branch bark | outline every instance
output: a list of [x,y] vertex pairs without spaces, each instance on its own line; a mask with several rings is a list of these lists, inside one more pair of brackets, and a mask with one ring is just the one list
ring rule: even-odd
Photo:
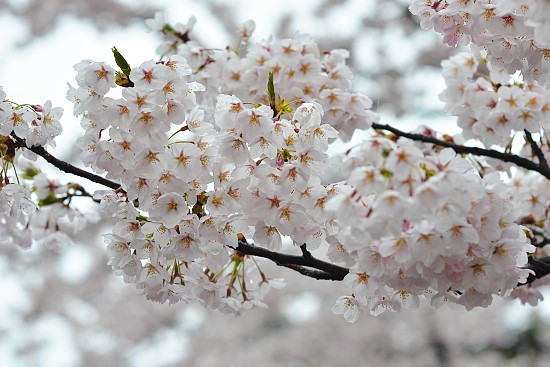
[[266,258],[271,260],[278,265],[294,270],[306,276],[318,279],[341,281],[349,273],[349,269],[327,262],[323,261],[312,256],[308,251],[301,256],[285,254],[272,251],[264,248],[249,244],[245,241],[239,240],[238,246],[235,250],[243,254],[248,255]]

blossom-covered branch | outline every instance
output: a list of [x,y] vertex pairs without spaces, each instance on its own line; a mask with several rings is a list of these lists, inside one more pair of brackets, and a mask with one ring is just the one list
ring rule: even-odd
[[477,147],[470,147],[438,139],[432,136],[415,133],[405,132],[387,124],[373,123],[372,126],[375,129],[389,131],[397,136],[420,142],[429,143],[439,146],[453,149],[457,154],[471,154],[473,155],[494,158],[504,162],[512,163],[520,167],[539,173],[548,179],[550,179],[550,170],[545,160],[541,160],[538,164],[530,160],[514,154],[501,152],[493,149],[488,149]]
[[[333,310],[353,322],[364,308],[373,313],[418,306],[422,297],[434,304],[456,303],[469,309],[490,304],[495,295],[506,296],[526,280],[531,270],[543,276],[547,248],[536,248],[522,223],[525,219],[545,231],[550,226],[547,145],[536,145],[530,134],[548,130],[550,95],[546,86],[546,65],[533,43],[532,28],[538,19],[527,19],[524,7],[514,0],[507,6],[491,2],[412,1],[411,10],[423,16],[423,25],[445,30],[448,44],[490,41],[479,51],[457,55],[442,64],[447,86],[441,95],[446,111],[456,116],[463,137],[497,149],[468,147],[421,134],[405,132],[380,122],[368,97],[351,91],[352,70],[345,63],[350,54],[344,50],[321,51],[312,39],[298,33],[291,39],[252,42],[253,22],[243,24],[239,48],[205,49],[192,38],[193,17],[186,25],[168,25],[161,14],[146,23],[163,38],[160,61],[150,60],[133,67],[112,47],[119,71],[104,62],[85,60],[75,65],[77,86],[70,86],[67,95],[85,131],[76,142],[82,162],[97,174],[89,174],[51,156],[44,148],[61,132],[60,109],[14,104],[0,97],[0,135],[17,137],[18,147],[26,146],[57,167],[117,190],[120,185],[95,175],[104,173],[118,180],[126,192],[101,191],[94,194],[104,215],[114,218],[110,232],[105,237],[110,266],[129,283],[133,283],[149,299],[161,302],[195,302],[235,315],[262,304],[263,297],[280,283],[266,275],[254,257],[262,257],[316,279],[342,280],[348,295],[339,298]],[[36,174],[34,183],[12,184],[18,156],[2,147],[2,174],[6,185],[0,188],[0,221],[38,236],[58,228],[33,219],[33,208],[57,205],[67,211],[70,199],[61,202],[57,185]],[[356,130],[372,128],[393,133],[367,137],[356,149],[336,158],[344,179],[335,183],[326,176],[332,139],[350,140]],[[516,51],[528,53],[503,68],[505,49],[491,48],[513,39],[527,46]],[[523,131],[533,153],[529,157],[509,153],[510,140]],[[513,183],[501,180],[501,162],[513,163],[525,169],[514,173]],[[280,253],[283,237],[301,246],[302,256]],[[491,157],[482,173],[464,154]],[[311,251],[327,248],[326,262],[313,257]],[[509,71],[520,66],[524,80],[514,80]],[[453,38],[470,32],[484,37]],[[467,19],[477,19],[474,27]]]
[[15,147],[26,148],[45,159],[46,161],[62,171],[81,177],[115,190],[120,189],[121,185],[105,178],[74,166],[71,164],[61,160],[51,154],[42,146],[35,146],[27,147],[25,140],[14,136],[15,142]]
[[[329,262],[323,261],[312,256],[310,252],[305,247],[302,247],[303,254],[301,256],[286,254],[270,250],[250,244],[244,240],[239,240],[236,250],[245,255],[255,256],[271,260],[278,265],[289,268],[309,277],[322,280],[342,281],[349,272],[349,268],[342,267]],[[15,147],[24,147],[32,151],[43,158],[48,162],[62,171],[67,172],[113,189],[119,189],[120,185],[95,174],[85,171],[57,158],[49,153],[41,146],[26,147],[24,139],[14,137],[17,143]],[[530,258],[528,268],[534,271],[534,274],[530,274],[525,285],[550,273],[550,262],[549,258],[542,258],[536,259]],[[405,133],[388,125],[382,125],[374,123],[373,127],[377,129],[382,129],[390,131],[396,134],[413,140],[427,142],[453,148],[453,145],[442,145],[450,143],[427,136],[418,134]],[[458,153],[472,153],[467,150]],[[457,149],[461,149],[462,146],[456,145]],[[427,137],[429,140],[422,140]],[[467,149],[470,147],[462,147]]]

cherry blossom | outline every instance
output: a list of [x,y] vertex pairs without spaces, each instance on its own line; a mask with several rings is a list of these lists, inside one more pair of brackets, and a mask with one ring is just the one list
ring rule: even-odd
[[[441,63],[446,89],[439,95],[448,113],[455,116],[462,133],[451,137],[423,127],[410,134],[379,123],[371,98],[352,90],[353,71],[346,63],[350,53],[341,49],[322,51],[311,37],[297,33],[291,38],[254,41],[251,20],[238,29],[241,44],[234,48],[206,49],[190,36],[195,20],[171,26],[160,13],[146,24],[162,38],[159,60],[147,60],[131,67],[114,47],[116,66],[85,59],[74,66],[76,87],[70,86],[66,98],[74,104],[73,114],[81,119],[83,135],[75,142],[87,171],[65,166],[44,150],[61,133],[61,110],[48,101],[43,106],[15,104],[0,88],[0,124],[2,164],[0,194],[0,228],[5,238],[27,249],[33,242],[56,245],[86,224],[74,202],[82,197],[94,200],[111,225],[104,237],[109,266],[151,301],[175,303],[182,301],[237,315],[253,308],[263,308],[268,291],[282,284],[264,274],[262,256],[314,278],[342,280],[346,294],[337,299],[332,311],[351,323],[357,321],[363,310],[376,314],[418,307],[423,298],[435,306],[460,305],[467,309],[489,306],[495,296],[514,296],[533,304],[541,297],[532,281],[532,260],[544,258],[549,237],[548,144],[545,136],[549,107],[546,19],[533,12],[546,9],[542,1],[411,1],[410,11],[421,18],[421,26],[441,33],[445,44],[470,48]],[[35,153],[58,167],[110,188],[90,194],[80,184],[59,182],[25,164]],[[329,158],[329,146],[336,138],[347,143],[357,130],[369,130],[361,143]],[[338,165],[340,178],[327,176],[328,165]],[[459,145],[473,138],[487,149]],[[303,255],[285,255],[286,242]],[[527,173],[506,167],[510,161],[532,172]],[[523,136],[525,145],[515,155],[515,146]],[[323,250],[330,263],[313,257]]]

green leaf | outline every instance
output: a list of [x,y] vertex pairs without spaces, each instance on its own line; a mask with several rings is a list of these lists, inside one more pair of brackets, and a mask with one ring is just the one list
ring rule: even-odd
[[115,71],[115,83],[120,86],[125,87],[133,87],[134,85],[134,83],[130,80],[128,76],[119,71]]
[[292,113],[293,111],[293,109],[288,100],[280,98],[280,95],[279,97],[277,107],[277,111],[279,111],[279,113],[283,115],[288,113]]
[[283,149],[282,152],[282,156],[284,161],[287,162],[291,160],[292,159],[292,155],[290,151],[286,149]]
[[38,204],[40,207],[54,204],[55,203],[57,203],[61,201],[62,200],[55,195],[56,194],[50,193],[47,197],[38,201]]
[[391,179],[393,176],[393,172],[390,171],[385,169],[382,169],[380,172],[381,175],[386,179]]
[[21,176],[25,179],[30,180],[35,176],[41,172],[38,168],[32,165],[30,165],[22,172]]
[[170,34],[175,34],[176,32],[174,28],[169,24],[165,24],[164,27],[163,31]]
[[422,163],[421,162],[420,167],[425,173],[426,177],[426,179],[428,179],[434,176],[437,172],[434,170],[429,168],[426,164]]
[[116,64],[119,66],[124,75],[129,76],[131,71],[131,68],[127,61],[117,49],[114,45],[112,49]]
[[273,72],[271,71],[270,70],[269,74],[267,86],[267,90],[269,102],[272,109],[275,109],[276,105],[276,98],[274,85],[273,76]]

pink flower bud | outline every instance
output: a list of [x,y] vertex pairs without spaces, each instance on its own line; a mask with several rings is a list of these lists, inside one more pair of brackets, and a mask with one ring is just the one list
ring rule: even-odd
[[278,167],[282,167],[284,163],[283,157],[281,153],[280,152],[277,156],[276,161],[276,163]]

